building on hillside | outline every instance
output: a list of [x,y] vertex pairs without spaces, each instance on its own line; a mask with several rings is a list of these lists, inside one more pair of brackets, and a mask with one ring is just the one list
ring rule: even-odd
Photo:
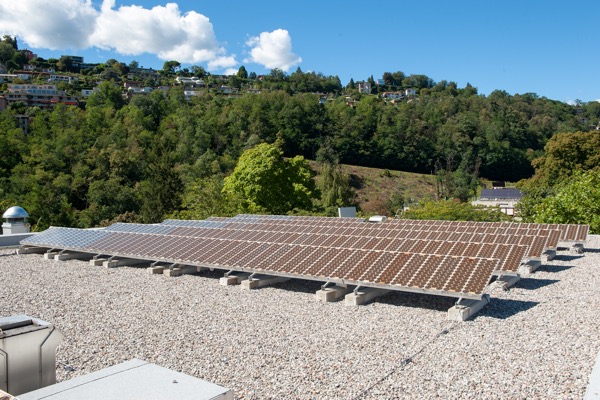
[[223,94],[233,94],[238,92],[238,88],[227,86],[219,86],[221,87],[217,88],[217,92]]
[[19,51],[28,59],[26,60],[31,61],[36,58],[37,58],[37,54],[36,54],[31,51],[27,49],[26,49]]
[[139,95],[147,95],[154,91],[155,89],[151,87],[142,87],[132,86],[127,89],[126,93],[123,97],[130,99],[134,96]]
[[367,94],[371,94],[371,84],[368,82],[363,81],[357,83],[357,86],[359,93]]
[[515,216],[515,207],[523,196],[520,190],[515,188],[497,187],[490,189],[483,189],[478,199],[472,202],[473,205],[482,205],[488,207],[495,207],[499,208],[501,212],[511,216]]
[[70,84],[79,82],[78,81],[78,77],[76,76],[63,75],[51,74],[48,79],[49,82],[65,82]]
[[4,96],[0,96],[0,112],[4,111],[8,106],[8,103],[5,97]]
[[84,57],[80,56],[62,55],[61,58],[70,58],[72,64],[71,64],[73,68],[80,69],[82,64],[84,64]]
[[183,85],[188,86],[204,86],[205,84],[203,80],[197,77],[185,77],[177,76],[175,79],[176,82]]
[[405,90],[405,95],[408,97],[412,97],[416,96],[416,89],[412,88],[409,88]]
[[127,80],[123,82],[123,86],[125,90],[129,90],[129,88],[139,88],[144,86],[144,82],[140,81],[131,80]]
[[17,77],[17,75],[15,74],[0,74],[0,83],[9,82],[13,82]]
[[383,92],[381,95],[382,98],[388,100],[399,100],[405,97],[404,93],[402,92]]
[[58,104],[64,104],[77,106],[80,103],[77,97],[68,95],[65,91],[57,90],[56,85],[13,84],[8,84],[8,92],[5,97],[9,104],[16,102],[22,102],[29,107],[52,108]]

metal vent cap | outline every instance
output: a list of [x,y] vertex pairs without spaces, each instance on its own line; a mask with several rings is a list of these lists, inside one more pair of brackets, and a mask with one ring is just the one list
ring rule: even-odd
[[3,218],[8,219],[23,218],[27,218],[30,216],[29,215],[26,210],[19,206],[12,206],[4,212],[3,217]]

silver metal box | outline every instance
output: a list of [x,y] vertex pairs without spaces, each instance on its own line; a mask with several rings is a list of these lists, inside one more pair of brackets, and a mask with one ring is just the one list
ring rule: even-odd
[[24,315],[19,315],[4,318],[0,318],[0,389],[5,391],[15,396],[24,393],[56,383],[56,348],[64,337],[53,325],[47,322]]

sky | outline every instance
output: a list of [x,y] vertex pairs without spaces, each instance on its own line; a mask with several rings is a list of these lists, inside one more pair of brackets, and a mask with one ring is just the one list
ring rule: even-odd
[[173,2],[151,0],[0,0],[0,35],[17,36],[20,49],[28,48],[44,58],[72,55],[84,56],[86,63],[100,63],[112,58],[127,64],[135,59],[140,66],[161,69],[165,61],[177,60],[185,67],[200,65],[213,74],[235,73],[242,64],[248,71],[263,75],[276,67],[290,74],[298,69],[339,76],[344,86],[351,78],[357,81],[382,77],[383,73],[401,71],[407,74],[424,74],[436,81],[454,81],[462,88],[468,83],[477,88],[480,94],[488,95],[495,90],[504,90],[511,94],[535,93],[539,96],[566,102],[600,100],[599,0],[564,1],[560,0],[486,0],[354,1],[305,0],[298,2],[256,0],[248,2],[233,2],[212,0],[177,0]]

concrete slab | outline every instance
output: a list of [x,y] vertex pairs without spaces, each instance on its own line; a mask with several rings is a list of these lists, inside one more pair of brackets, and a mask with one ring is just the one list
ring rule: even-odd
[[358,291],[347,294],[344,301],[345,305],[350,306],[363,305],[375,298],[383,295],[389,292],[390,290],[368,287],[361,287]]
[[316,300],[322,302],[332,302],[340,300],[347,294],[353,290],[353,288],[346,287],[340,286],[335,285],[318,290],[315,294]]
[[109,268],[113,268],[123,266],[130,266],[148,263],[148,261],[136,259],[114,259],[112,260],[108,260],[103,262],[102,266]]
[[47,248],[35,247],[22,247],[17,250],[17,254],[40,254],[44,253],[48,250]]
[[165,269],[163,273],[164,273],[165,276],[170,277],[177,277],[183,275],[183,272],[181,268],[177,267],[170,269]]
[[69,253],[64,253],[56,255],[54,258],[55,261],[64,261],[72,259],[78,259],[82,260],[84,259],[88,259],[92,257],[91,255],[87,253],[73,252],[67,252]]
[[221,286],[241,285],[242,281],[243,281],[247,280],[250,275],[249,273],[236,273],[238,274],[225,276],[220,278],[219,282]]
[[108,258],[96,258],[98,259],[93,259],[89,261],[89,264],[92,266],[103,266],[104,262],[108,261]]
[[165,269],[165,267],[163,266],[156,266],[154,267],[148,267],[147,270],[149,274],[163,274],[163,272]]
[[36,390],[19,396],[20,400],[78,400],[82,399],[91,400],[124,399],[140,400],[146,399],[211,400],[234,400],[234,394],[232,390],[188,375],[137,359],[134,359],[120,364]]
[[518,270],[519,274],[523,274],[525,275],[533,273],[536,270],[542,265],[541,259],[537,258],[529,258],[531,259],[524,260],[519,269]]
[[289,280],[290,278],[281,277],[264,275],[258,275],[253,278],[241,281],[241,288],[245,290],[249,290],[257,288],[284,282]]
[[595,364],[592,371],[590,376],[589,381],[585,395],[584,400],[600,400],[600,353],[598,353]]
[[498,278],[492,285],[499,287],[504,290],[507,290],[513,286],[521,279],[519,275],[505,275],[498,277]]
[[53,260],[55,256],[56,256],[60,253],[57,251],[53,252],[48,252],[44,253],[44,260]]
[[552,248],[554,249],[545,249],[542,255],[542,259],[546,261],[550,261],[553,260],[556,256],[557,251],[556,248]]
[[570,248],[571,253],[580,254],[584,253],[584,243],[573,243]]
[[486,305],[491,301],[489,295],[485,294],[481,300],[470,300],[472,299],[465,300],[461,300],[460,304],[454,306],[448,310],[448,320],[453,321],[465,321],[472,317],[478,312]]
[[28,232],[26,233],[0,234],[0,248],[16,248],[20,247],[20,241],[25,239],[37,233]]

